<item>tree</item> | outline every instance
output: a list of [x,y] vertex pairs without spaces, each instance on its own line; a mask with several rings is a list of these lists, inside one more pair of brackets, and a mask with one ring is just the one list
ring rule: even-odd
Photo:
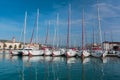
[[10,45],[9,48],[10,50],[12,47],[12,45]]
[[17,45],[14,45],[14,51],[17,47]]
[[19,44],[19,48],[23,47],[21,46],[23,45]]
[[4,50],[6,46],[7,48],[7,46],[4,42],[3,47]]

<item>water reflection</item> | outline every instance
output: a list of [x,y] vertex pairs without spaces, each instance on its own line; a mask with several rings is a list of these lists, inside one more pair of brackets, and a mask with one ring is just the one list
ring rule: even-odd
[[[47,57],[41,56],[36,56],[30,57],[26,56],[22,57],[15,56],[11,56],[8,54],[0,54],[1,63],[0,64],[0,72],[2,72],[0,75],[0,80],[5,80],[5,79],[6,77],[9,78],[9,80],[17,80],[15,79],[22,80],[58,80],[108,80],[113,79],[115,80],[116,78],[118,79],[120,78],[119,73],[120,75],[119,68],[120,64],[120,60],[119,58],[111,57],[106,57],[102,59],[100,58],[90,58],[92,57],[84,58],[83,60],[80,58],[71,58],[59,57],[55,57],[45,56]],[[13,78],[11,77],[10,76],[13,76]],[[10,75],[8,76],[5,75]],[[5,77],[3,76],[7,76]],[[5,65],[2,65],[3,64]]]
[[90,62],[90,57],[85,57],[87,58],[81,59],[81,60],[83,64],[86,64]]
[[66,60],[67,64],[70,64],[78,62],[77,61],[77,59],[73,57],[71,58],[67,58]]

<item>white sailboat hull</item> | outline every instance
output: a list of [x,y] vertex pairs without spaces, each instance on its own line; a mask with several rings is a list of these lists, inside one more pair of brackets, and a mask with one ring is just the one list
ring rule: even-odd
[[29,55],[29,51],[27,50],[22,50],[18,52],[22,54],[22,56],[28,56]]
[[63,55],[65,55],[66,49],[63,48],[61,49],[60,50]]
[[35,56],[42,56],[44,54],[44,50],[31,50],[30,53],[30,55]]
[[66,53],[66,57],[72,57],[76,56],[76,53],[78,52],[74,51],[76,50],[68,49]]
[[91,54],[91,56],[96,57],[102,57],[102,53],[103,54],[101,50],[95,50],[97,51],[93,51]]
[[87,50],[82,50],[78,52],[77,55],[81,57],[84,56],[82,57],[86,57],[90,56],[90,54]]
[[53,56],[60,56],[64,55],[65,51],[66,50],[61,49],[59,50],[53,50],[52,55]]
[[97,50],[93,52],[92,51],[91,56],[96,57],[103,57],[107,56],[108,52],[108,51]]
[[59,50],[55,50],[52,52],[52,56],[61,56],[62,55],[60,51]]
[[48,56],[52,55],[52,53],[49,49],[45,49],[44,52],[44,56]]

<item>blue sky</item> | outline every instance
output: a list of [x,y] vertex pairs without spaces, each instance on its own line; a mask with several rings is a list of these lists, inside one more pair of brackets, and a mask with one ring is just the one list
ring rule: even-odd
[[[51,23],[50,25],[48,41],[48,43],[52,43],[53,40],[54,30],[56,19],[56,14],[59,13],[59,38],[61,43],[64,42],[65,44],[66,40],[67,28],[68,8],[68,4],[71,4],[71,19],[70,44],[72,44],[76,45],[79,43],[81,43],[81,30],[82,10],[83,6],[84,8],[85,16],[84,14],[85,19],[84,26],[85,24],[86,36],[87,37],[86,40],[88,42],[92,42],[92,31],[93,25],[95,28],[96,33],[97,31],[98,23],[97,19],[97,15],[96,0],[0,0],[0,6],[1,4],[0,11],[0,39],[9,39],[9,40],[14,36],[18,42],[20,40],[21,30],[22,32],[24,21],[24,15],[26,10],[28,13],[27,22],[26,41],[29,42],[32,34],[32,30],[34,26],[36,15],[37,9],[38,7],[40,11],[39,22],[39,39],[40,43],[43,43],[45,41],[46,29],[48,25],[48,23],[49,19]],[[111,41],[111,32],[112,30],[113,40],[114,41],[120,41],[120,35],[119,37],[120,29],[120,0],[98,0],[99,4],[100,12],[101,24],[102,32],[104,35],[104,31],[106,35],[106,40]],[[103,35],[103,40],[104,40],[104,36]],[[21,38],[22,40],[24,39],[22,38]]]

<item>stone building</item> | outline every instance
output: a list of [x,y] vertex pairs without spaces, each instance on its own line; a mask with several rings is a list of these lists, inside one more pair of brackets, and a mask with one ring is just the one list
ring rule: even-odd
[[0,49],[3,49],[3,42],[0,42]]
[[20,42],[16,42],[14,37],[13,36],[12,40],[0,40],[0,49],[18,49],[22,47],[22,46]]
[[120,42],[110,42],[106,41],[102,43],[104,44],[103,45],[104,49],[108,50],[117,48],[120,49]]

